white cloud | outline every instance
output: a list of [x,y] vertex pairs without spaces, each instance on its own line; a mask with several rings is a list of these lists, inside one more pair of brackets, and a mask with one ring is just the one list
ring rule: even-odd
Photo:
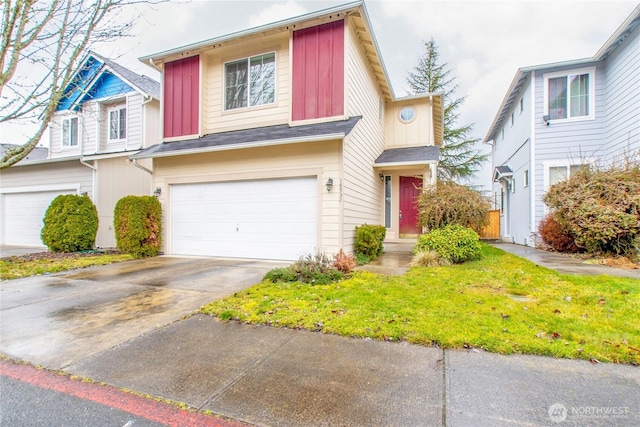
[[289,0],[285,2],[278,2],[260,11],[260,12],[249,17],[249,26],[253,27],[274,22],[293,17],[307,13],[307,9],[296,1],[292,0]]

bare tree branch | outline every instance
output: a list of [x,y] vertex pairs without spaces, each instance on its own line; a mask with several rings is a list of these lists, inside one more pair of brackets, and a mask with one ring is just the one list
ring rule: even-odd
[[26,121],[36,124],[36,130],[26,138],[26,142],[20,141],[20,146],[7,151],[0,161],[0,169],[12,166],[24,158],[36,147],[53,116],[60,101],[67,95],[66,91],[76,75],[83,59],[92,45],[128,35],[134,24],[132,20],[123,21],[119,18],[123,8],[150,1],[136,0],[4,0],[2,6],[2,32],[0,42],[0,123],[9,123],[17,125]]

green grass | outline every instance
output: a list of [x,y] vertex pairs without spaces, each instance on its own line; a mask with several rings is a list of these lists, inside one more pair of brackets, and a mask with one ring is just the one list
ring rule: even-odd
[[54,255],[35,258],[23,257],[13,257],[0,259],[0,280],[6,280],[71,270],[93,266],[104,265],[133,259],[132,255],[124,254],[98,254],[94,255],[78,254],[64,254],[62,255]]
[[381,276],[365,272],[356,272],[350,279],[329,285],[315,286],[298,283],[262,283],[202,308],[202,312],[227,320],[313,330],[353,337],[368,337],[381,340],[400,340],[428,346],[435,345],[445,348],[481,348],[488,351],[506,354],[519,353],[623,363],[640,363],[640,280],[606,276],[563,275],[487,245],[482,245],[482,260],[449,267],[427,268],[413,268],[403,276]]

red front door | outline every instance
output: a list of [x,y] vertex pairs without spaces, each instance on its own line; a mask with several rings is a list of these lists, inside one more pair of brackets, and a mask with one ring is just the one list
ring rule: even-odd
[[418,215],[417,199],[422,189],[422,178],[401,176],[399,184],[400,185],[399,214],[399,231],[400,235],[411,235],[420,234],[421,230],[419,226]]

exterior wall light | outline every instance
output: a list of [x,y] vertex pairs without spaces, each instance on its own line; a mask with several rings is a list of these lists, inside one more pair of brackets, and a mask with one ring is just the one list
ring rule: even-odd
[[327,192],[331,192],[331,191],[333,187],[333,182],[332,178],[329,178],[326,183]]
[[162,191],[160,187],[157,187],[153,192],[153,193],[156,198],[160,198],[158,197],[160,196]]

